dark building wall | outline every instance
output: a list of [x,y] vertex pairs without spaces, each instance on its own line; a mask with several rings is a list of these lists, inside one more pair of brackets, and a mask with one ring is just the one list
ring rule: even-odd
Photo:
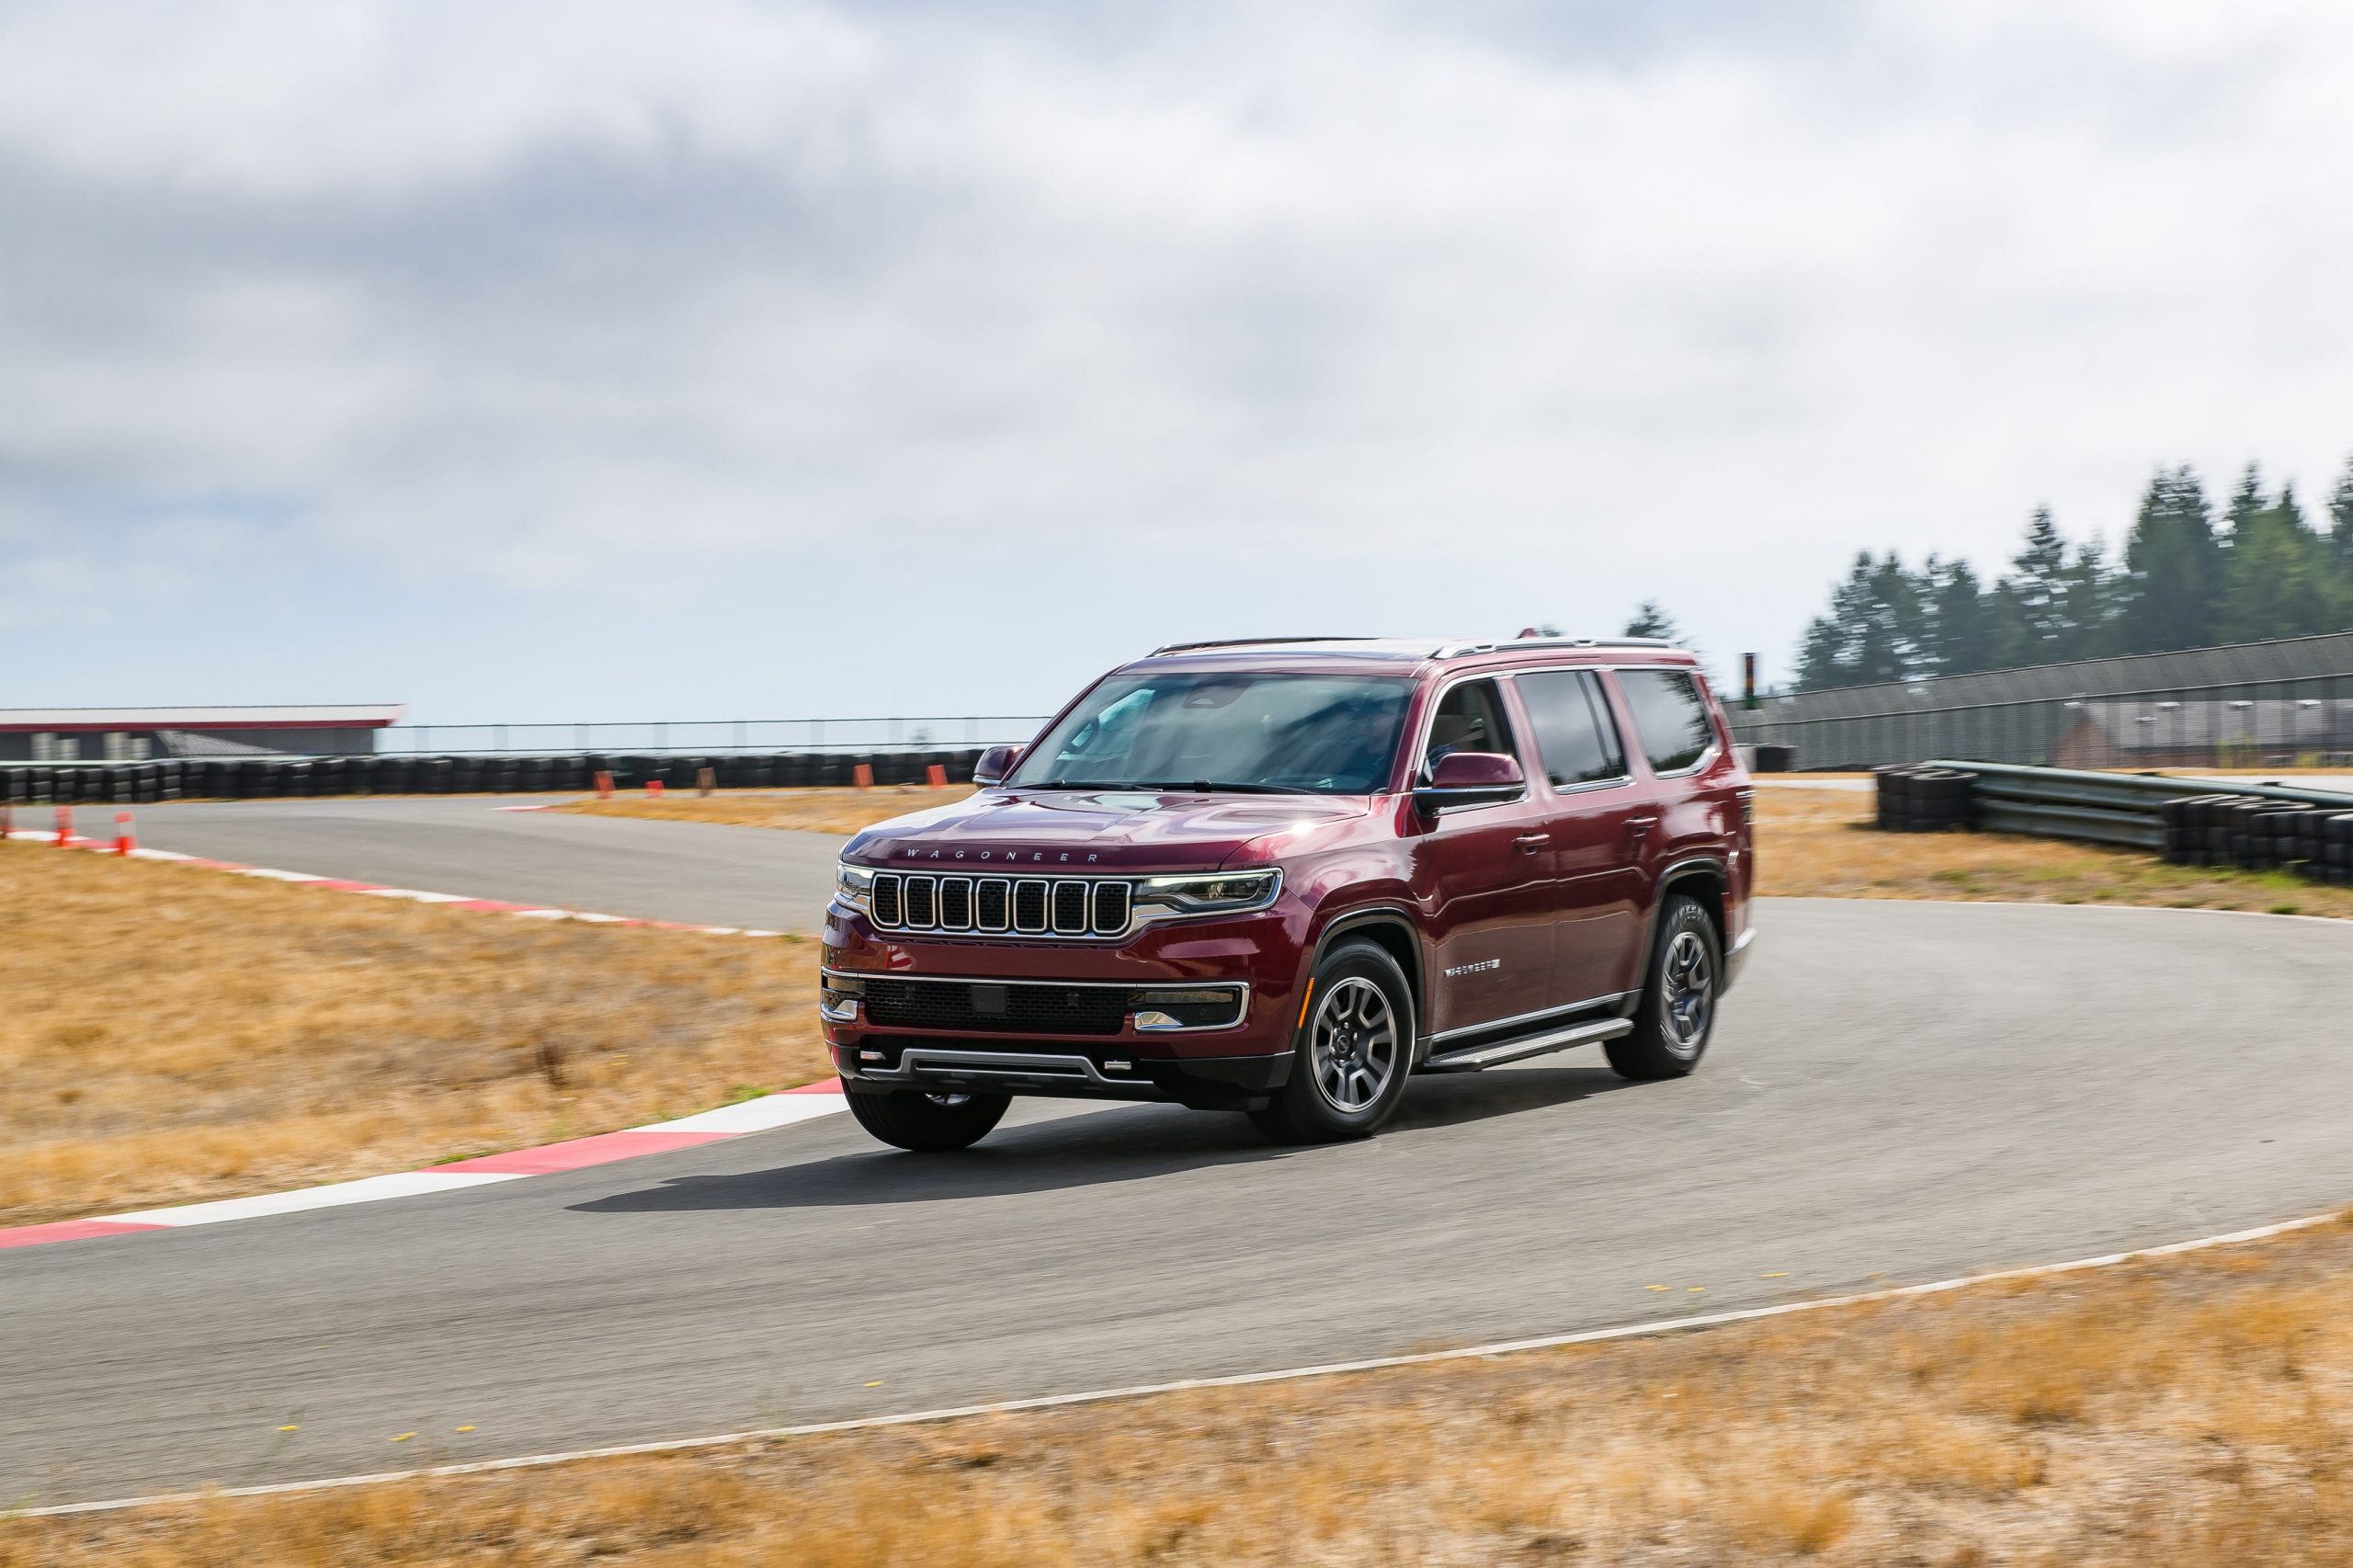
[[[193,736],[199,752],[212,754],[247,750],[315,756],[373,755],[379,731],[370,727],[294,729],[241,729],[214,732],[133,730],[115,732],[67,730],[50,733],[78,742],[79,761],[107,761],[108,733],[147,739],[150,756],[158,758],[180,754],[173,744]],[[30,732],[0,733],[0,762],[35,760],[35,735]]]

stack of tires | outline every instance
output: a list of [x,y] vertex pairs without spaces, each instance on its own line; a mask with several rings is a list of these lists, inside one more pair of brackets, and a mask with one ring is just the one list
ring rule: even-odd
[[2259,797],[2216,793],[2167,801],[2161,807],[2166,859],[2180,864],[2229,867],[2245,870],[2289,869],[2322,881],[2342,883],[2353,881],[2353,812]]
[[1892,832],[1932,832],[1972,827],[1975,820],[1973,788],[1978,775],[1961,770],[1915,765],[1875,768],[1878,828]]

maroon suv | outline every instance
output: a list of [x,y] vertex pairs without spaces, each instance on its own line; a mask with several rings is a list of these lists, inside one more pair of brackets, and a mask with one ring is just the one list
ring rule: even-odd
[[914,1150],[961,1148],[986,1134],[1016,1094],[1151,1100],[1245,1112],[1278,1139],[1312,1142],[1370,1134],[1394,1111],[1412,1072],[1466,1072],[1595,1041],[1621,1076],[1661,1079],[1691,1072],[1751,939],[1752,796],[1721,710],[1691,654],[1654,642],[1545,639],[1499,642],[1320,639],[1169,646],[1102,676],[1025,748],[995,747],[980,759],[973,797],[871,827],[847,846],[824,933],[823,1028],[858,1120],[881,1141]]

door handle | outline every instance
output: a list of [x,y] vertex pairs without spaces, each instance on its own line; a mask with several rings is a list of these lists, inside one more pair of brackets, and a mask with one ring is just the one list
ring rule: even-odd
[[1524,854],[1534,855],[1551,841],[1549,834],[1537,832],[1520,834],[1514,838],[1515,846]]
[[1626,826],[1628,836],[1636,839],[1645,837],[1656,824],[1658,819],[1654,816],[1627,818]]

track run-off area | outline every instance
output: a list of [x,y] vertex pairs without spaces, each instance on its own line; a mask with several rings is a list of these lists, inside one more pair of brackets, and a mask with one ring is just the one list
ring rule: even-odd
[[[975,1150],[929,1158],[882,1150],[843,1116],[616,1165],[427,1197],[0,1254],[0,1507],[315,1478],[1245,1372],[1701,1314],[2180,1241],[2326,1210],[2353,1193],[2353,1042],[2327,1012],[2353,969],[2353,922],[2110,907],[1777,899],[1759,905],[1760,943],[1699,1074],[1675,1084],[1624,1085],[1588,1051],[1470,1077],[1418,1079],[1397,1122],[1370,1142],[1275,1149],[1238,1116],[1026,1101]],[[141,838],[152,846],[307,872],[667,920],[813,929],[830,881],[835,840],[813,835],[510,812],[457,800],[142,807]]]

